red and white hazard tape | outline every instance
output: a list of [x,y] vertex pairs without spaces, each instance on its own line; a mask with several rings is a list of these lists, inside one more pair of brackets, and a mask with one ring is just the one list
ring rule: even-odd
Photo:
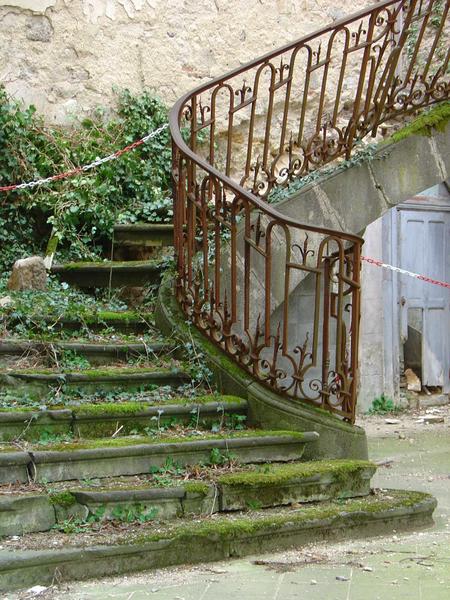
[[18,191],[26,189],[31,189],[56,181],[75,176],[81,173],[89,171],[98,166],[114,160],[118,158],[123,154],[134,149],[160,134],[164,130],[169,126],[167,122],[158,128],[142,138],[123,148],[105,157],[97,159],[91,163],[80,167],[77,167],[69,171],[41,179],[24,183],[5,186],[0,186],[0,192],[5,192]]
[[445,282],[438,280],[419,274],[384,263],[383,262],[366,256],[362,256],[361,259],[366,262],[370,264],[403,274],[431,284],[437,285],[445,288],[450,289],[450,283]]

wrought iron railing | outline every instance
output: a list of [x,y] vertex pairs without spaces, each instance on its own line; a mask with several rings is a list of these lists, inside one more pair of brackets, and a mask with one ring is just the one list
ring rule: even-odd
[[449,97],[449,1],[434,0],[383,1],[237,69],[194,90],[179,100],[172,111],[175,246],[177,263],[176,293],[181,307],[194,324],[260,382],[290,397],[325,408],[353,423],[357,393],[361,237],[349,233],[318,227],[286,217],[267,202],[273,189],[285,185],[340,157],[350,158],[355,147],[367,135],[377,136],[379,126]]

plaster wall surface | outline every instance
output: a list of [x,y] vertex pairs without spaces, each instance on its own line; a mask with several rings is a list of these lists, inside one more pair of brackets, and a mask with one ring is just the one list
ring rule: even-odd
[[373,3],[372,0],[360,0],[357,7],[344,0],[200,0],[0,0],[0,81],[12,95],[34,104],[51,122],[68,123],[72,115],[86,115],[98,106],[112,106],[114,102],[113,86],[130,88],[134,93],[148,88],[170,105],[184,92],[260,55]]

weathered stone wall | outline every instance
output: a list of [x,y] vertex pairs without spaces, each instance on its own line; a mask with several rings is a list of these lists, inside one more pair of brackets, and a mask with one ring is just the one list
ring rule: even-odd
[[113,105],[113,86],[128,87],[135,92],[145,89],[151,89],[168,104],[174,102],[181,94],[214,77],[360,8],[372,4],[374,0],[360,0],[356,6],[342,0],[0,0],[0,80],[11,94],[35,105],[50,120],[62,123],[68,122],[72,114],[87,114],[96,107]]

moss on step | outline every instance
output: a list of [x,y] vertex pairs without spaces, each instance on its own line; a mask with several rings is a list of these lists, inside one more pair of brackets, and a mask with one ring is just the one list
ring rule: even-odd
[[201,481],[190,481],[183,483],[183,487],[186,493],[207,496],[211,488],[208,484]]
[[412,135],[420,135],[431,136],[434,130],[441,132],[445,130],[447,124],[450,118],[450,101],[441,103],[431,110],[424,112],[416,119],[411,123],[394,133],[386,142],[398,142]]
[[358,474],[361,469],[376,469],[376,465],[370,461],[350,460],[338,460],[334,461],[314,461],[302,463],[275,465],[263,465],[250,471],[241,472],[222,475],[217,479],[217,483],[229,486],[243,486],[254,487],[264,485],[280,485],[292,479],[297,479],[310,477],[317,474],[332,473],[337,481],[344,483],[352,479],[354,475]]
[[145,402],[136,402],[132,401],[119,403],[83,404],[72,408],[72,412],[77,416],[94,417],[106,414],[116,416],[132,416],[148,409],[161,407],[167,404],[184,406],[189,405],[195,406],[210,403],[214,403],[223,404],[226,411],[226,404],[232,404],[239,403],[245,406],[245,401],[238,397],[233,396],[213,395],[206,395],[197,397],[189,398],[182,397],[176,398],[169,398],[166,400],[152,404]]
[[374,514],[395,509],[413,507],[419,503],[434,499],[431,495],[424,493],[399,490],[389,490],[388,495],[374,494],[364,498],[323,503],[310,507],[306,507],[283,514],[272,513],[268,516],[262,512],[253,512],[251,518],[245,517],[232,517],[220,515],[204,521],[199,521],[172,527],[168,527],[166,531],[154,532],[135,537],[131,540],[123,539],[121,544],[134,543],[143,543],[175,538],[181,542],[194,537],[220,540],[227,540],[237,538],[243,535],[250,535],[255,534],[265,529],[273,529],[274,533],[285,525],[300,525],[304,523],[336,518],[341,515],[354,513],[353,518],[357,521],[364,522],[367,518],[367,514]]
[[77,501],[75,496],[69,491],[61,491],[61,492],[49,494],[49,498],[52,505],[61,507],[63,508],[67,508],[74,505]]
[[106,321],[104,322],[118,321],[122,322],[139,321],[143,320],[143,318],[150,318],[152,315],[152,313],[144,313],[141,315],[140,313],[133,311],[99,311],[91,316],[83,317],[83,320],[88,324],[95,321],[96,323],[99,322]]
[[146,444],[163,444],[192,442],[206,440],[216,440],[235,439],[253,437],[263,438],[268,436],[285,437],[287,436],[295,438],[300,442],[304,441],[305,436],[302,432],[282,431],[250,430],[246,430],[225,435],[221,434],[204,434],[179,437],[163,433],[156,437],[133,436],[120,438],[109,439],[85,440],[81,442],[49,444],[45,447],[45,451],[56,451],[60,452],[81,450],[84,449],[109,448],[116,448]]

